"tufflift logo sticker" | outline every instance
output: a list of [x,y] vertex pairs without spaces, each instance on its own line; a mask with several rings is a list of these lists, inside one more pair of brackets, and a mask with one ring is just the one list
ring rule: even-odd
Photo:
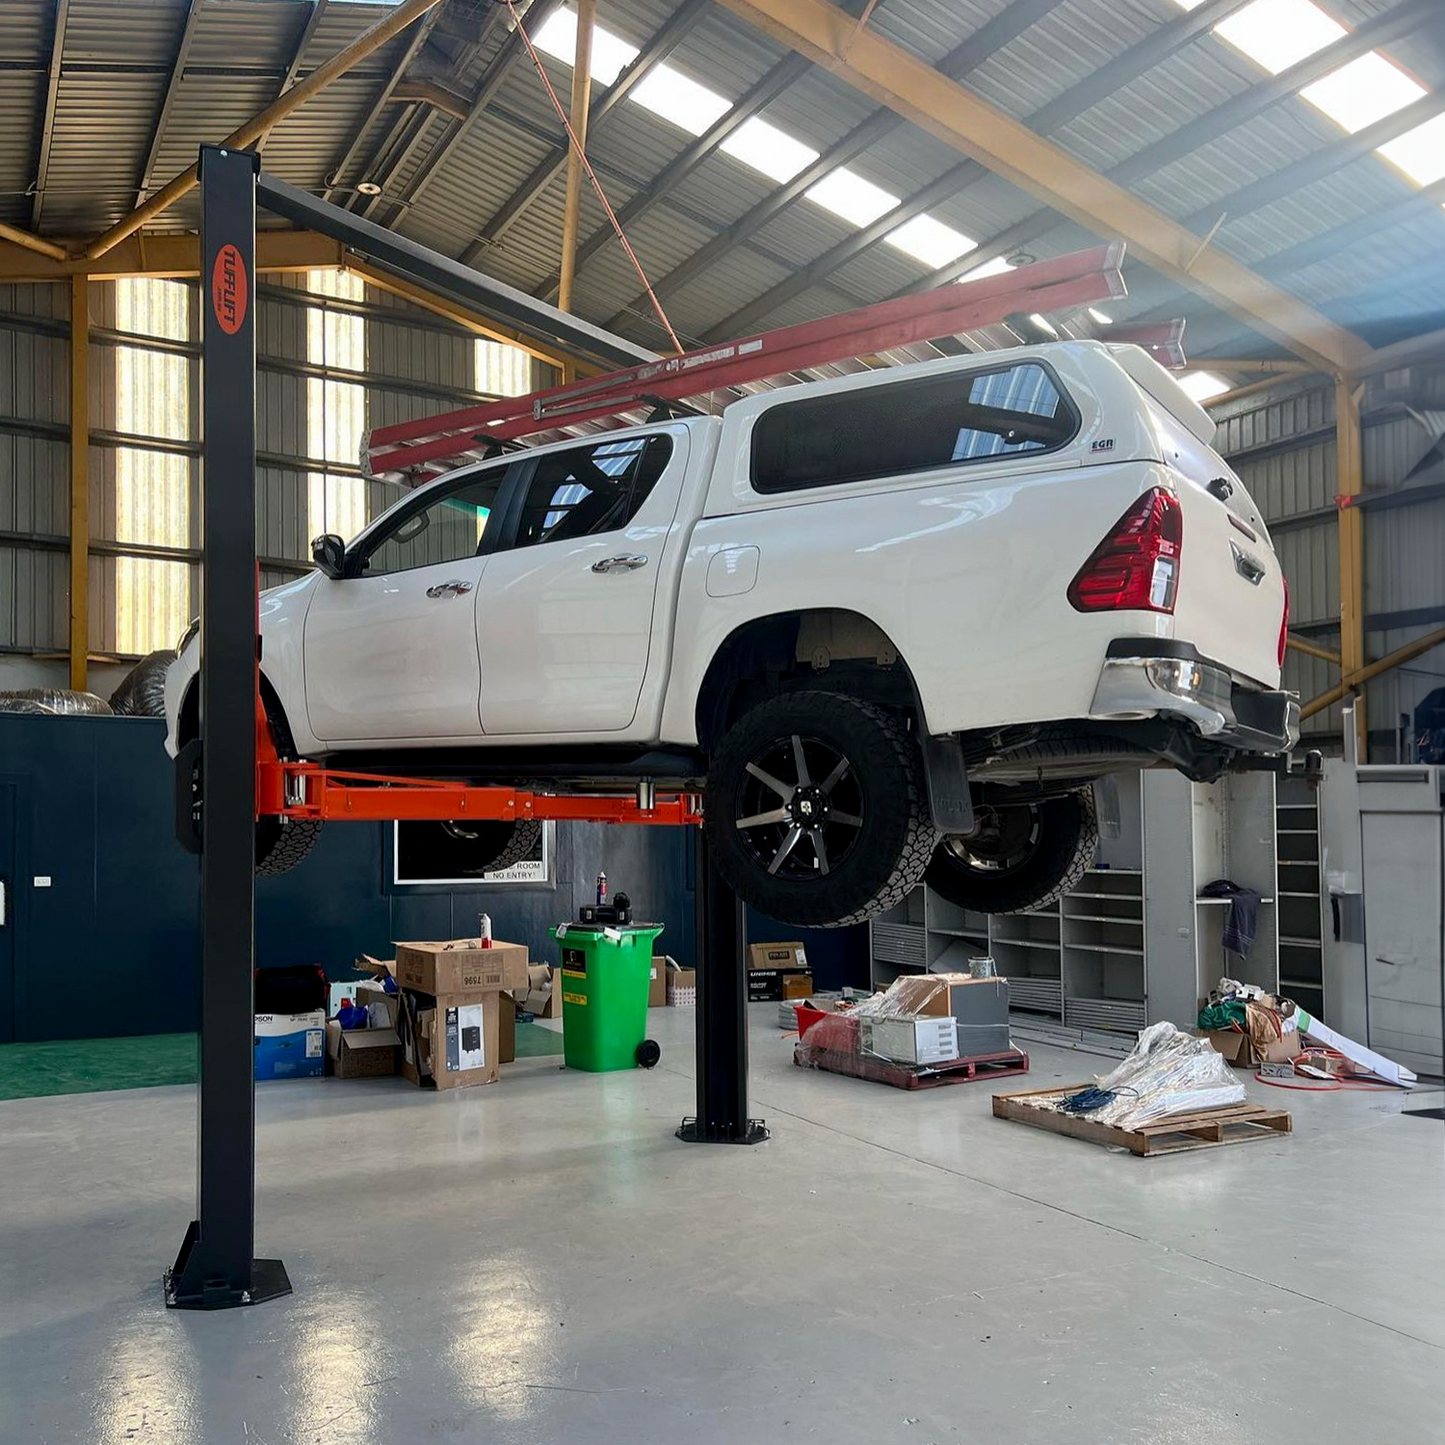
[[234,335],[239,331],[245,319],[248,300],[248,284],[243,258],[236,246],[228,243],[221,247],[214,262],[211,283],[212,306],[218,323],[225,334]]

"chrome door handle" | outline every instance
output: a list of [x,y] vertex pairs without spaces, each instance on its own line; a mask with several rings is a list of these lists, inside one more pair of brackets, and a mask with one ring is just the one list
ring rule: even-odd
[[6,927],[8,919],[8,880],[0,879],[0,928]]
[[461,595],[472,591],[472,585],[465,581],[458,579],[440,583],[426,589],[426,596],[433,599],[437,599],[447,595]]
[[636,570],[646,565],[649,559],[646,555],[638,554],[626,554],[600,560],[591,566],[591,570],[595,573],[604,573],[616,570]]

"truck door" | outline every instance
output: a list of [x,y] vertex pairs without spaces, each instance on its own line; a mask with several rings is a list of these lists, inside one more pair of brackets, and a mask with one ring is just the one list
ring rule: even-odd
[[683,545],[672,534],[687,463],[689,437],[684,427],[608,438],[536,456],[522,473],[520,510],[512,533],[488,563],[478,604],[482,724],[486,735],[603,733],[623,731],[633,722],[648,666],[654,623],[654,603],[667,549]]
[[479,589],[499,527],[498,497],[508,467],[500,465],[448,478],[399,506],[348,550],[348,575],[340,579],[318,578],[305,621],[304,646],[307,709],[312,731],[325,742],[479,736],[480,670],[476,631]]

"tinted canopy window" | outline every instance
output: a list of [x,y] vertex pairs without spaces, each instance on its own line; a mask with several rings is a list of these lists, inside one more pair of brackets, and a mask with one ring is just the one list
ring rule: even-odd
[[1069,440],[1077,426],[1076,416],[1047,369],[1038,363],[1023,363],[983,373],[952,374],[804,400],[776,407],[760,417],[753,438],[752,479],[756,491],[785,491],[928,470],[983,458],[1051,450]]

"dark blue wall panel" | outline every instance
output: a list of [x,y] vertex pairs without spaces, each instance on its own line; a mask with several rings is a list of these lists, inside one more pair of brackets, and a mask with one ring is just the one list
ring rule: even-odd
[[[182,1031],[196,1027],[199,1001],[198,864],[174,839],[171,766],[162,748],[163,726],[158,721],[126,718],[40,718],[0,715],[0,775],[22,781],[28,816],[19,820],[24,876],[16,879],[15,1038],[33,1040]],[[556,960],[547,925],[576,916],[577,906],[591,899],[596,871],[606,869],[612,890],[629,892],[639,915],[665,923],[660,945],[686,965],[692,964],[691,840],[683,829],[559,825],[554,884],[462,889],[393,887],[385,827],[372,824],[328,825],[312,855],[290,874],[257,880],[257,958],[261,966],[318,962],[332,978],[347,978],[359,952],[389,957],[393,940],[457,937],[475,932],[478,911],[491,913],[497,938],[526,943],[538,960]],[[34,876],[50,876],[50,888],[34,888]]]

